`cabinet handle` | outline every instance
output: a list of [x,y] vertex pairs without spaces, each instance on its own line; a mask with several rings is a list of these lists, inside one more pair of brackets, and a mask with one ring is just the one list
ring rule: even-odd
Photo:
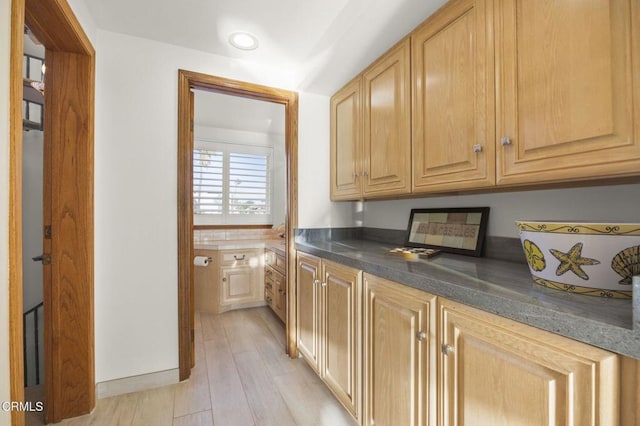
[[318,285],[320,284],[320,280],[316,279],[314,279],[313,283],[314,285]]
[[355,172],[353,174],[354,179],[357,179],[359,175],[357,174],[359,173]]
[[501,142],[502,145],[505,146],[511,145],[511,139],[509,137],[505,136],[506,137],[502,137]]
[[365,177],[369,176],[368,175],[368,172],[366,171],[365,171],[361,174]]
[[223,277],[222,280],[224,282],[226,282],[227,278],[225,277]]
[[441,347],[441,352],[446,356],[450,355],[451,354],[455,351],[453,347],[447,344],[442,344]]
[[326,287],[327,285],[327,283],[323,281],[321,284],[322,287]]
[[240,258],[235,255],[233,256],[236,261],[240,261],[245,260],[246,255],[243,254]]
[[482,152],[483,146],[479,144],[474,144],[473,147],[473,151],[474,153],[478,153]]
[[427,336],[427,333],[423,331],[419,331],[421,332],[417,332],[416,335],[417,340],[422,341],[426,340]]

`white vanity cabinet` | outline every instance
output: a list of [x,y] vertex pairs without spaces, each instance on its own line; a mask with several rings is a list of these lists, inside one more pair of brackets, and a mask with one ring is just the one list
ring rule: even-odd
[[247,248],[234,250],[219,250],[219,298],[220,312],[236,309],[264,305],[264,250],[260,248]]

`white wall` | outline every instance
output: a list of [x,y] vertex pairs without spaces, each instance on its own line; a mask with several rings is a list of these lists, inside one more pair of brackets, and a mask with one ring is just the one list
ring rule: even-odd
[[[9,227],[8,219],[9,209],[8,205],[9,195],[9,96],[11,13],[11,0],[0,0],[0,401],[10,401],[9,324],[9,284],[8,267]],[[9,426],[11,422],[11,413],[0,410],[0,426]]]
[[487,206],[491,207],[487,235],[518,238],[514,220],[549,220],[623,222],[640,222],[640,184],[629,184],[624,185],[529,191],[437,197],[387,201],[370,201],[364,203],[364,225],[368,227],[377,227],[393,229],[406,229],[411,208],[468,207]]
[[298,200],[299,218],[298,227],[303,228],[348,227],[360,225],[354,215],[354,203],[349,202],[333,203],[329,201],[330,193],[329,171],[330,167],[330,147],[329,142],[330,130],[329,119],[330,121],[329,97],[301,92],[299,102],[299,129]]
[[[248,63],[134,37],[98,30],[97,35],[95,185],[95,292],[96,378],[98,382],[178,367],[177,290],[177,88],[178,68],[271,86],[289,89],[290,77],[280,69],[271,70]],[[328,150],[329,106],[327,97],[301,94],[299,126],[300,178],[311,190],[300,191],[301,223],[307,226],[347,226],[348,222],[328,201]]]
[[93,45],[95,50],[96,46],[97,30],[97,26],[91,14],[84,1],[85,0],[67,0],[67,2],[71,7],[76,17],[80,23],[87,36]]

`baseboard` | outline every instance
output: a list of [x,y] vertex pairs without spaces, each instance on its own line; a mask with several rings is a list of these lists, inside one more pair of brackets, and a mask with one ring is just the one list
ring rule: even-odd
[[177,383],[179,382],[179,369],[171,369],[152,373],[118,379],[102,382],[96,384],[96,397],[100,399],[118,395],[150,389]]

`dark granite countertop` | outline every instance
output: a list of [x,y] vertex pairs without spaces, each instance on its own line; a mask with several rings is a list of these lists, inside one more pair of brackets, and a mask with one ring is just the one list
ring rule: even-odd
[[634,329],[633,309],[640,310],[640,291],[634,291],[634,300],[611,299],[568,293],[545,288],[533,283],[526,265],[497,259],[479,258],[443,253],[426,260],[408,261],[385,253],[398,245],[361,239],[330,239],[310,240],[298,234],[295,245],[298,250],[362,270],[367,273],[384,278],[489,312],[630,357],[640,359],[640,325],[637,321]]

